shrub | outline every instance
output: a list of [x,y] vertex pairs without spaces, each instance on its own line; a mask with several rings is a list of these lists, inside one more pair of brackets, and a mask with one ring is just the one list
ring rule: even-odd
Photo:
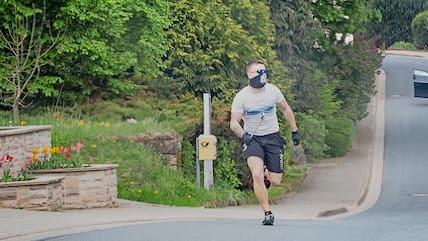
[[237,189],[241,184],[237,174],[237,168],[234,160],[232,156],[233,152],[232,151],[235,146],[233,142],[228,142],[224,137],[219,137],[217,144],[217,159],[214,164],[215,164],[215,168],[214,172],[215,176],[215,181],[219,186],[223,187],[227,187],[231,189]]
[[408,49],[406,50],[410,49],[411,50],[416,49],[414,44],[412,43],[401,41],[397,42],[396,42],[390,47],[393,49]]
[[309,160],[318,159],[324,157],[328,147],[325,143],[327,132],[323,121],[312,115],[297,112],[295,113],[297,121],[299,124],[299,130],[302,136],[301,141],[303,146],[305,150],[306,155]]
[[412,27],[412,30],[414,42],[416,47],[420,49],[423,49],[428,47],[428,10],[425,11],[420,13],[413,19],[411,27]]
[[190,180],[195,180],[196,178],[195,157],[196,153],[195,148],[188,139],[184,139],[182,143],[181,155],[181,159],[179,163],[179,168],[183,175]]
[[352,145],[353,137],[354,137],[355,129],[354,123],[351,119],[345,118],[331,118],[326,120],[325,124],[327,129],[326,143],[330,149],[327,151],[328,156],[337,157],[345,155]]

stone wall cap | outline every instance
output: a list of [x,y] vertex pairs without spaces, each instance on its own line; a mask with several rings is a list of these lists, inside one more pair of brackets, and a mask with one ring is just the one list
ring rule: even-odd
[[0,129],[0,137],[3,136],[17,135],[22,134],[29,133],[37,131],[41,131],[50,130],[54,127],[51,125],[38,125],[30,126],[32,125],[28,126],[1,126]]
[[11,187],[24,186],[28,186],[45,185],[53,183],[57,183],[64,179],[64,177],[56,176],[43,176],[39,177],[35,177],[34,179],[25,181],[5,182],[0,182],[0,187]]

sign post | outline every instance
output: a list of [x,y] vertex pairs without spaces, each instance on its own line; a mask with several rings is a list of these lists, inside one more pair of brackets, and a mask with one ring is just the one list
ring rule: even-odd
[[[210,123],[211,115],[211,98],[210,93],[204,93],[203,95],[204,111],[204,135],[210,135],[210,127],[211,121]],[[214,185],[213,180],[213,160],[211,159],[209,160],[204,160],[204,185],[205,189],[211,190],[212,189]],[[201,150],[201,148],[199,148],[199,153]]]

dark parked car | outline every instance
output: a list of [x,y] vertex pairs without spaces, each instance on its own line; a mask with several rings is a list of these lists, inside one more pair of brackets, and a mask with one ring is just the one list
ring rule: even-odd
[[413,75],[414,96],[414,97],[427,98],[428,98],[428,72],[427,72],[420,70],[414,70]]

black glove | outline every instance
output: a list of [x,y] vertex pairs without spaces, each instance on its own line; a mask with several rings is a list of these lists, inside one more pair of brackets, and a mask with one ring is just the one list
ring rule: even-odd
[[300,141],[300,135],[297,129],[296,131],[292,132],[292,138],[293,144],[296,145],[294,146],[299,145]]
[[242,135],[241,139],[242,143],[243,144],[248,146],[250,144],[252,137],[253,136],[246,132]]

